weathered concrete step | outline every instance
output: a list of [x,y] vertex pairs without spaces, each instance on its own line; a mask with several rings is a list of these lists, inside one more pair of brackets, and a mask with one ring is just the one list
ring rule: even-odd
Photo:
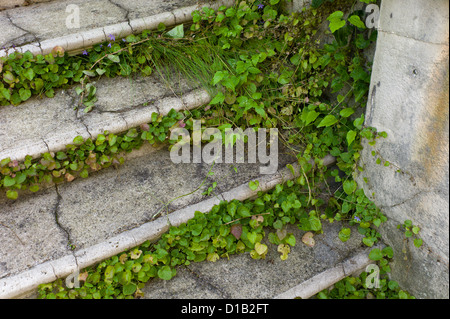
[[332,224],[323,223],[323,233],[314,236],[315,246],[309,247],[302,243],[301,239],[305,232],[292,225],[287,226],[287,232],[292,233],[296,239],[296,245],[292,247],[287,259],[283,261],[277,251],[277,246],[269,242],[266,237],[262,242],[268,246],[268,252],[265,259],[256,260],[251,258],[250,253],[244,253],[220,259],[215,262],[200,262],[177,268],[177,275],[168,282],[158,278],[150,280],[142,290],[145,299],[291,299],[299,297],[303,299],[309,298],[322,290],[327,288],[344,278],[365,269],[368,264],[372,263],[368,257],[370,250],[362,245],[362,236],[358,232],[356,227],[352,227],[352,235],[348,242],[342,243],[338,237],[339,232],[343,225],[340,221]]
[[119,39],[127,35],[157,28],[159,24],[163,23],[167,26],[184,23],[192,20],[191,12],[205,6],[216,8],[222,5],[234,5],[234,0],[222,0],[211,2],[207,0],[139,0],[135,1],[121,0],[62,0],[35,4],[24,7],[15,8],[0,12],[0,49],[4,47],[7,49],[0,51],[0,56],[9,54],[16,50],[24,52],[28,50],[35,54],[48,54],[56,46],[61,46],[67,51],[79,50],[107,40],[110,33]]
[[172,82],[169,86],[156,75],[145,77],[138,76],[131,78],[120,77],[112,78],[102,78],[96,82],[98,100],[93,111],[88,114],[75,108],[80,100],[73,89],[58,91],[54,98],[45,98],[33,97],[17,107],[0,107],[0,159],[9,158],[20,161],[24,160],[25,156],[29,155],[35,158],[46,152],[55,152],[65,149],[66,144],[72,144],[75,136],[82,136],[86,139],[90,137],[94,139],[106,130],[115,134],[120,133],[144,123],[150,123],[153,112],[165,115],[172,109],[178,110],[191,109],[210,102],[210,96],[206,91],[184,81]]
[[[8,298],[35,288],[38,284],[69,275],[76,266],[82,268],[137,245],[148,239],[155,239],[168,228],[166,216],[155,219],[169,201],[168,209],[172,225],[176,225],[192,217],[196,209],[206,212],[222,200],[245,199],[257,193],[249,190],[248,181],[256,178],[260,181],[261,189],[270,189],[290,175],[290,171],[285,169],[274,175],[260,175],[260,164],[215,164],[213,168],[214,175],[207,177],[211,166],[205,163],[197,164],[175,164],[171,161],[169,151],[165,148],[157,150],[149,145],[132,154],[118,170],[111,168],[97,172],[87,179],[81,179],[39,192],[28,197],[24,196],[15,201],[10,201],[3,197],[0,203],[0,243],[0,296]],[[297,159],[280,151],[279,164],[280,169]],[[211,195],[205,198],[202,194],[213,181],[217,181],[217,187]],[[326,163],[331,163],[332,159],[327,158]],[[237,167],[237,174],[232,167]],[[188,196],[180,197],[191,192]]]

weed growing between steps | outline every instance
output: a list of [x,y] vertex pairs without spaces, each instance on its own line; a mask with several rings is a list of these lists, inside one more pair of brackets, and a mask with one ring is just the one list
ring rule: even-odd
[[90,139],[85,140],[80,136],[75,137],[72,144],[66,146],[64,151],[53,153],[45,152],[39,160],[33,160],[31,156],[27,156],[24,162],[12,161],[8,158],[0,161],[0,176],[4,176],[2,182],[7,191],[7,197],[14,200],[18,198],[18,190],[28,189],[32,192],[37,192],[43,184],[70,182],[79,177],[86,178],[93,172],[112,166],[117,167],[124,162],[123,153],[138,149],[146,142],[153,144],[165,142],[169,133],[169,129],[183,119],[187,123],[188,127],[192,126],[192,121],[187,120],[182,113],[171,110],[165,117],[153,112],[151,123],[141,125],[137,128],[133,128],[122,134],[113,134],[106,131],[94,140]]
[[377,263],[378,266],[371,267],[362,272],[359,276],[350,276],[343,279],[338,282],[331,287],[320,292],[311,298],[315,299],[415,299],[415,297],[410,295],[407,291],[402,290],[399,285],[395,280],[390,280],[387,275],[390,271],[389,260],[393,258],[394,253],[392,247],[386,247],[381,250],[377,248],[373,249],[369,254],[369,258]]
[[[44,284],[39,287],[39,298],[57,299],[74,298],[98,299],[103,298],[109,299],[136,298],[144,296],[142,290],[146,283],[154,277],[170,281],[176,274],[176,267],[204,261],[214,262],[221,258],[229,258],[230,255],[248,252],[253,259],[264,259],[269,247],[261,241],[267,237],[270,243],[277,245],[281,260],[287,259],[291,248],[297,244],[296,239],[291,233],[287,233],[285,226],[289,224],[296,224],[304,231],[321,231],[321,222],[317,215],[307,209],[308,193],[297,183],[278,184],[274,190],[266,193],[260,192],[257,199],[243,201],[234,200],[230,202],[222,201],[219,205],[215,205],[209,213],[196,212],[194,218],[174,228],[174,226],[155,243],[146,242],[138,247],[112,257],[96,265],[83,270],[77,279],[84,284],[78,288],[70,287],[61,279],[52,283]],[[348,277],[344,292],[340,288],[341,283],[336,284],[337,294],[333,291],[322,291],[317,298],[349,297],[356,298],[365,298],[370,290],[378,298],[397,298],[410,295],[400,290],[396,281],[380,280],[380,289],[369,289],[363,285],[368,274],[363,273],[360,281]],[[388,247],[382,250],[374,249],[370,254],[370,258],[380,263],[382,275],[390,271],[386,260],[394,255],[392,249]],[[386,284],[390,293],[386,292]],[[350,224],[355,222],[350,220]]]
[[[19,190],[37,191],[42,183],[70,181],[79,176],[85,179],[93,171],[122,163],[121,153],[139,148],[146,139],[150,142],[167,142],[170,130],[179,125],[189,129],[193,119],[202,119],[205,127],[230,128],[279,128],[281,140],[297,155],[300,171],[297,179],[276,186],[274,190],[253,201],[223,203],[208,214],[197,213],[195,218],[184,226],[174,227],[155,245],[148,243],[89,268],[80,275],[85,284],[80,289],[67,289],[61,281],[41,286],[40,295],[44,298],[107,298],[138,297],[143,284],[155,276],[167,280],[175,275],[177,265],[204,260],[214,261],[233,253],[248,251],[253,258],[264,258],[267,248],[261,241],[265,234],[263,227],[276,229],[267,238],[278,247],[282,258],[286,259],[291,246],[296,244],[294,237],[284,232],[284,225],[295,222],[301,229],[316,232],[322,231],[322,222],[347,221],[351,225],[357,224],[359,232],[365,235],[364,244],[371,247],[381,238],[376,229],[387,219],[357,186],[352,174],[364,168],[359,159],[362,139],[368,139],[371,144],[386,134],[364,126],[364,112],[370,80],[370,66],[363,52],[376,40],[376,31],[367,30],[361,21],[364,12],[352,9],[356,1],[344,0],[316,2],[317,7],[289,15],[281,14],[279,0],[261,1],[237,1],[234,7],[215,10],[206,8],[193,13],[193,23],[189,26],[179,26],[167,31],[162,24],[158,30],[117,40],[112,34],[108,42],[96,45],[79,56],[70,57],[59,48],[45,57],[16,53],[1,61],[0,104],[19,104],[36,94],[54,95],[55,89],[74,85],[86,113],[95,107],[96,89],[91,80],[103,76],[129,76],[136,73],[148,75],[155,71],[167,81],[173,69],[209,90],[213,97],[209,105],[201,109],[179,113],[172,111],[164,118],[155,114],[151,122],[118,135],[105,132],[94,140],[77,137],[64,151],[44,154],[37,161],[29,157],[22,163],[5,159],[0,162],[0,181],[9,198],[17,199]],[[325,192],[318,186],[331,177],[342,186],[336,191]],[[338,169],[328,170],[321,161],[328,153],[336,157]],[[324,21],[333,31],[324,42],[324,35],[319,32]],[[350,228],[343,228],[338,236],[344,242],[351,236]],[[351,12],[347,19],[342,12]]]
[[273,230],[266,236],[270,242],[277,245],[281,257],[286,259],[291,247],[296,245],[296,238],[284,230],[287,224],[299,224],[303,230],[321,231],[321,223],[318,216],[301,207],[307,205],[308,194],[298,195],[301,188],[299,184],[292,183],[291,185],[277,185],[273,191],[261,195],[255,200],[247,200],[243,202],[236,200],[229,202],[223,201],[206,214],[196,212],[195,217],[177,227],[173,227],[155,243],[147,242],[127,252],[122,253],[84,271],[80,276],[84,283],[83,287],[76,289],[68,289],[62,280],[40,286],[39,292],[40,298],[129,298],[142,296],[141,290],[149,280],[156,277],[168,281],[176,275],[176,267],[194,262],[208,261],[213,262],[221,258],[227,258],[233,254],[248,252],[253,259],[265,258],[268,248],[262,241],[268,231]]

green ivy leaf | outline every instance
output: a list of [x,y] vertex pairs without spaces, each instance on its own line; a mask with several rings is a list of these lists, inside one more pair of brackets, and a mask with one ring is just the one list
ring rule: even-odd
[[377,227],[379,227],[380,226],[382,221],[380,220],[382,219],[377,218],[373,220],[372,223]]
[[213,105],[219,104],[223,103],[225,99],[225,95],[221,92],[220,92],[211,100],[210,104]]
[[23,74],[25,77],[26,78],[30,81],[32,81],[35,75],[35,71],[34,73],[33,69],[29,68],[30,69],[26,69],[23,73]]
[[157,273],[158,277],[164,280],[170,280],[174,275],[172,269],[168,266],[164,266],[160,268]]
[[[119,63],[120,62],[120,58],[116,55],[110,54],[106,57],[108,57],[108,59],[115,63]],[[95,73],[91,71],[89,72],[92,72],[94,75],[95,77]],[[85,70],[84,72],[86,72]]]
[[11,162],[11,160],[8,156],[8,158],[6,158],[0,161],[0,166],[3,167],[7,165]]
[[235,202],[232,202],[227,205],[227,210],[228,214],[232,217],[234,217],[237,210],[237,206]]
[[242,217],[247,217],[251,216],[251,212],[250,211],[245,205],[241,205],[237,210],[238,215],[240,215]]
[[399,286],[398,282],[391,280],[388,282],[388,286],[390,290],[396,290]]
[[356,137],[357,133],[355,131],[351,130],[347,132],[347,137],[346,135],[347,142],[349,146],[352,144]]
[[294,235],[290,234],[290,235],[286,237],[284,241],[288,244],[293,247],[296,245],[296,239]]
[[247,239],[248,239],[250,243],[255,244],[257,237],[257,233],[255,232],[250,232],[248,233],[247,234]]
[[357,183],[353,180],[346,180],[343,184],[343,188],[345,192],[347,195],[351,195],[352,193],[356,191],[357,187]]
[[19,90],[19,94],[22,101],[24,101],[28,100],[31,96],[31,91],[27,89],[22,88]]
[[132,278],[132,274],[130,270],[124,270],[118,274],[118,282],[123,285],[127,285],[131,282]]
[[332,33],[333,33],[340,29],[346,25],[346,21],[342,20],[342,18],[344,15],[345,14],[341,11],[334,11],[327,19],[329,22],[330,20],[329,27],[330,29]]
[[339,238],[342,242],[346,242],[349,238],[350,240],[351,233],[351,229],[349,228],[342,228],[340,231],[338,236]]
[[84,143],[84,138],[82,136],[78,136],[74,138],[73,143],[76,145],[80,145]]
[[383,258],[383,255],[379,248],[375,248],[374,250],[373,248],[369,254],[369,259],[375,261],[377,261]]
[[115,270],[114,266],[110,265],[105,269],[104,277],[105,275],[104,282],[108,284],[112,284],[114,275],[115,274]]
[[0,91],[4,97],[8,100],[12,99],[11,98],[10,92],[9,90],[5,88],[1,88]]
[[382,252],[384,256],[387,256],[385,257],[392,259],[394,255],[394,251],[393,251],[392,247],[388,246],[388,247],[383,248]]
[[10,187],[16,184],[16,180],[13,178],[9,176],[5,176],[4,181],[3,179],[3,183],[4,187]]
[[305,125],[308,125],[317,119],[317,117],[321,114],[317,112],[316,113],[313,109],[313,111],[308,112],[305,119]]
[[106,70],[101,68],[97,68],[96,71],[99,75],[101,75],[105,73],[106,71]]
[[364,239],[362,240],[365,245],[369,247],[372,247],[374,244],[373,240],[371,238],[365,237],[366,238],[362,238]]
[[249,183],[249,187],[252,191],[256,191],[258,189],[259,185],[259,181],[255,180],[257,181],[250,181]]
[[212,81],[212,85],[215,85],[221,81],[224,77],[228,75],[228,72],[226,71],[217,71],[214,76]]
[[340,114],[341,116],[346,118],[352,115],[353,113],[354,115],[354,109],[352,108],[346,108],[342,110],[341,109]]
[[125,296],[134,294],[137,289],[137,286],[135,284],[131,283],[130,284],[123,286],[123,293]]
[[351,24],[359,28],[364,29],[366,28],[364,22],[361,21],[360,17],[356,15],[353,15],[349,17],[348,20]]
[[190,225],[190,229],[191,231],[193,236],[197,236],[200,235],[203,229],[203,226],[200,224],[195,224],[191,226]]
[[[91,77],[95,77],[96,75],[97,74],[93,71],[85,70],[83,72],[84,74],[89,76]],[[110,57],[109,55],[108,58]]]
[[14,200],[16,200],[18,197],[18,193],[16,191],[8,190],[6,194],[7,196],[7,198]]
[[418,248],[420,248],[422,246],[423,242],[423,240],[418,238],[415,238],[414,241],[414,245]]
[[309,222],[311,226],[311,230],[316,231],[320,231],[322,229],[322,225],[320,220],[316,215],[315,217],[314,215],[309,217]]
[[328,115],[321,121],[317,127],[319,128],[322,127],[328,127],[333,125],[338,122],[338,121],[335,116],[330,114],[331,115]]
[[165,34],[168,36],[173,38],[178,39],[184,38],[184,25],[182,24],[177,26]]

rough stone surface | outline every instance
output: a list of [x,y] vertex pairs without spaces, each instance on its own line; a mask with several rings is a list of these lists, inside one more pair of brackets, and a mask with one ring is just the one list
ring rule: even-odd
[[[188,266],[181,267],[176,276],[170,281],[155,279],[147,283],[143,290],[146,299],[173,298],[184,299],[209,298],[242,299],[259,299],[272,298],[288,290],[297,285],[355,255],[365,249],[361,244],[362,237],[354,228],[350,240],[342,244],[337,235],[343,224],[339,223],[329,224],[324,222],[324,230],[323,234],[313,236],[317,244],[313,247],[308,247],[300,241],[305,232],[300,230],[295,226],[288,227],[288,232],[293,233],[296,239],[296,245],[292,247],[287,260],[282,261],[275,245],[271,244],[266,238],[262,241],[270,248],[265,259],[258,260],[252,259],[248,253],[230,256],[229,260],[224,257],[213,263],[209,262],[192,263]],[[195,287],[191,291],[188,287]]]
[[4,198],[0,198],[0,279],[16,273],[21,270],[27,269],[49,260],[60,258],[71,253],[68,244],[68,240],[66,232],[59,227],[57,218],[59,201],[56,193],[54,189],[50,189],[30,198],[22,198],[22,200],[13,202]]
[[[0,25],[5,27],[0,37],[0,48],[4,46],[20,46],[31,42],[47,40],[71,34],[109,26],[123,22],[127,28],[130,20],[151,16],[171,11],[180,8],[198,4],[207,3],[207,1],[185,0],[130,1],[120,0],[62,0],[35,4],[14,8],[1,12],[0,17]],[[79,27],[74,27],[71,15],[75,12],[68,9],[68,5],[77,6],[79,10]],[[115,33],[116,37],[121,35]]]
[[[375,127],[379,132],[386,131],[388,138],[378,140],[375,146],[366,145],[362,155],[365,171],[359,176],[359,183],[391,221],[382,227],[381,232],[386,238],[386,243],[393,246],[397,256],[402,256],[402,251],[406,248],[410,255],[406,263],[399,257],[391,275],[406,289],[420,298],[448,298],[449,246],[449,155],[449,92],[448,31],[449,23],[449,1],[401,1],[383,0],[381,8],[380,26],[366,114],[366,125]],[[404,235],[395,227],[408,219],[421,228],[419,235],[425,243],[420,249],[414,247],[411,239],[406,245]],[[390,166],[377,165],[375,160],[379,157],[390,162]],[[370,155],[373,150],[377,152],[376,156]],[[367,178],[368,183],[363,182],[363,177]]]
[[153,0],[150,7],[147,0],[127,1],[129,0],[110,0],[113,2],[119,7],[123,9],[128,15],[128,19],[134,19],[165,12],[169,12],[182,7],[186,7],[207,2],[209,1],[185,0]]

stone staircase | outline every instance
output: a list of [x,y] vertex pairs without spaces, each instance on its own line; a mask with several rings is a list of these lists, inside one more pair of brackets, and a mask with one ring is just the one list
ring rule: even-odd
[[[141,149],[125,155],[125,163],[116,169],[111,167],[92,174],[89,178],[45,187],[36,193],[25,193],[14,202],[0,193],[0,298],[34,298],[37,285],[69,276],[78,269],[92,265],[149,240],[156,240],[172,225],[179,225],[193,217],[195,211],[207,212],[222,200],[247,199],[257,194],[248,187],[249,181],[258,180],[262,191],[271,190],[276,184],[296,177],[284,166],[295,162],[296,158],[280,150],[278,171],[271,175],[260,175],[260,164],[216,164],[212,169],[214,175],[209,175],[211,164],[173,164],[167,148],[144,145]],[[0,107],[0,159],[23,161],[27,155],[37,158],[43,153],[60,151],[77,136],[94,139],[106,130],[112,133],[121,133],[150,121],[153,112],[165,115],[172,109],[178,110],[193,109],[208,104],[211,98],[205,90],[182,80],[167,86],[157,75],[148,77],[116,78],[102,78],[96,83],[98,100],[92,112],[86,114],[76,109],[77,95],[73,89],[57,91],[54,98],[33,97],[16,107]],[[211,262],[195,263],[180,270],[175,278],[168,282],[157,280],[150,281],[145,288],[145,298],[308,298],[346,276],[364,268],[370,262],[358,232],[346,243],[339,242],[338,235],[341,224],[324,224],[324,233],[316,236],[316,246],[312,248],[301,244],[302,230],[292,228],[298,243],[292,250],[289,259],[281,262],[275,246],[270,244],[267,260],[254,260],[247,254]],[[118,38],[147,29],[154,29],[162,22],[169,26],[189,21],[191,12],[203,5],[232,5],[234,1],[199,2],[190,0],[151,1],[99,0],[56,0],[40,3],[29,3],[25,1],[8,1],[0,15],[0,47],[5,46],[4,55],[16,50],[47,54],[57,45],[72,53],[106,40],[107,35],[113,34]],[[71,4],[78,6],[80,14],[80,28],[68,30],[66,7]],[[201,194],[215,181],[217,186],[209,196]],[[327,156],[325,163],[332,166],[334,159]]]

